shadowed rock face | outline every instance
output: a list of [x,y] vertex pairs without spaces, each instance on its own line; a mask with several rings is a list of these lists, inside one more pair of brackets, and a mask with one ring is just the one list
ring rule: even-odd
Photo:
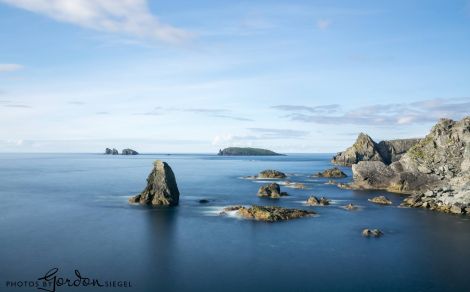
[[224,211],[236,211],[238,215],[244,218],[256,220],[269,222],[273,222],[294,219],[304,217],[311,216],[315,214],[315,212],[298,209],[292,209],[280,207],[270,206],[260,206],[254,205],[250,207],[234,206],[225,208]]
[[416,144],[398,161],[394,162],[388,166],[381,162],[362,161],[352,167],[354,181],[351,187],[366,189],[384,189],[395,192],[417,194],[409,202],[405,201],[406,205],[429,208],[439,210],[448,210],[455,213],[459,210],[464,214],[470,205],[470,117],[466,117],[458,122],[447,119],[441,119],[426,137]]
[[137,203],[149,205],[157,205],[174,206],[178,205],[179,199],[179,192],[174,174],[169,165],[165,162],[158,160],[154,162],[154,167],[147,179],[147,186],[141,194],[129,198],[129,203]]
[[346,166],[350,166],[361,161],[378,161],[389,164],[400,159],[404,153],[421,140],[419,139],[405,139],[382,141],[378,144],[369,136],[363,133],[360,133],[356,141],[353,145],[344,151],[339,153],[332,158],[332,163]]

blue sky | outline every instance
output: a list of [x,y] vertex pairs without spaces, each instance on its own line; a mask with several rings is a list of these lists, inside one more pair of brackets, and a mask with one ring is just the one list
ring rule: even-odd
[[336,152],[351,144],[360,131],[369,133],[375,140],[424,136],[440,117],[459,119],[470,113],[470,1],[296,1],[228,1],[60,0],[0,0],[0,152],[102,152],[104,147],[133,148],[142,152],[214,152],[226,146],[258,146],[284,152]]

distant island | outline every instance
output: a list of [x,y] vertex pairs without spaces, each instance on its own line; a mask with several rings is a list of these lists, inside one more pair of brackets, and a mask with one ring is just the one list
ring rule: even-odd
[[242,147],[229,147],[222,150],[219,150],[218,155],[221,156],[282,156],[285,154],[280,154],[270,150],[258,148]]
[[[127,148],[122,150],[122,154],[120,155],[137,155],[140,154],[136,151],[132,149]],[[117,149],[113,148],[114,149],[106,148],[104,154],[107,155],[119,155],[119,153]]]

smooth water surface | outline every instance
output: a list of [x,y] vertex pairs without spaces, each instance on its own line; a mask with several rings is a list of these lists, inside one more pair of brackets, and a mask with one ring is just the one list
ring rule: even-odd
[[[85,154],[0,154],[0,291],[40,291],[35,288],[7,288],[5,282],[35,280],[54,267],[58,267],[60,276],[74,278],[74,270],[78,269],[83,276],[101,280],[131,281],[132,288],[57,287],[57,291],[470,291],[470,217],[442,214],[429,211],[397,207],[403,197],[387,193],[343,190],[325,183],[328,179],[312,178],[312,174],[330,167],[330,155],[320,154],[273,157],[221,157],[210,155],[160,155],[112,156]],[[143,189],[155,159],[161,159],[169,163],[176,176],[181,195],[179,206],[174,208],[153,208],[127,204],[127,198]],[[311,209],[317,212],[319,216],[277,223],[258,222],[217,215],[222,207],[236,204],[259,204]],[[305,183],[308,189],[300,190],[281,187],[291,196],[275,200],[257,198],[256,193],[262,182],[241,178],[269,168],[289,173],[289,181]],[[303,203],[311,194],[332,199],[333,205],[322,207],[307,207]],[[394,201],[394,206],[378,206],[366,200],[377,194],[384,194]],[[385,234],[381,239],[369,239],[361,236],[362,228],[380,228]],[[347,211],[340,207],[349,203],[360,205],[359,211]],[[199,204],[199,199],[210,199],[210,204]],[[342,168],[350,176],[349,168]]]

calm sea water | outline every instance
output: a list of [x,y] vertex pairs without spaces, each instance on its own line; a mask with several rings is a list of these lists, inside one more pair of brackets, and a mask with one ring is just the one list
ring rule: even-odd
[[[105,281],[131,281],[132,288],[57,287],[57,291],[470,291],[470,218],[397,207],[402,198],[398,195],[387,194],[395,206],[378,206],[366,201],[372,196],[386,193],[343,190],[324,184],[325,179],[309,178],[311,174],[329,167],[329,155],[292,155],[281,157],[221,157],[209,155],[142,155],[130,157],[80,154],[0,154],[0,291],[40,291],[35,288],[6,287],[6,281],[34,281],[55,266],[61,276],[74,279],[74,270],[78,269],[82,276]],[[181,194],[179,207],[173,208],[153,208],[128,205],[127,197],[145,188],[146,178],[157,158],[169,163],[175,173]],[[311,209],[318,212],[319,216],[271,224],[218,216],[221,207],[234,204],[259,204]],[[288,173],[291,181],[306,183],[308,190],[285,189],[291,196],[277,200],[261,199],[255,196],[260,183],[240,178],[268,168],[272,168]],[[331,198],[334,204],[324,207],[305,207],[302,202],[311,194]],[[386,235],[378,239],[362,238],[361,231],[365,227],[380,228]],[[360,210],[352,212],[339,207],[350,203],[360,205]],[[198,199],[210,199],[210,204],[199,204]],[[343,168],[346,173],[351,174],[350,168]]]

